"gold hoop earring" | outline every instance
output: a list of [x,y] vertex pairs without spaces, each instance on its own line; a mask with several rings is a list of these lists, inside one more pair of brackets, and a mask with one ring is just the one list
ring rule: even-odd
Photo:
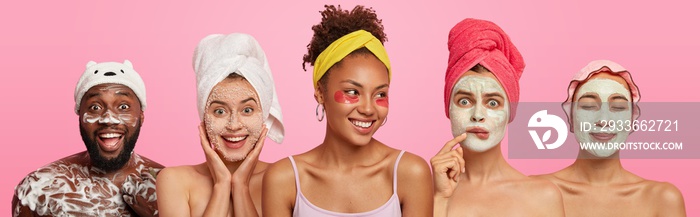
[[383,122],[380,126],[384,126],[386,123],[388,119],[388,115],[387,118],[386,116]]

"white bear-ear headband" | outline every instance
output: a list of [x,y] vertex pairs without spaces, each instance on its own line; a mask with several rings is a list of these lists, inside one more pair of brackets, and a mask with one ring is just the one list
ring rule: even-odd
[[[132,69],[133,69],[133,65],[132,64],[129,60],[126,60],[122,63],[125,65]],[[86,66],[86,69],[97,64],[95,61],[89,61]]]
[[145,110],[147,105],[146,100],[146,91],[145,84],[139,74],[134,69],[132,64],[129,60],[125,60],[123,63],[113,62],[107,62],[97,63],[93,61],[89,61],[86,65],[86,69],[80,78],[76,86],[74,94],[75,106],[74,110],[77,115],[83,95],[92,87],[97,85],[109,83],[124,85],[128,87],[135,93],[141,104],[142,110]]

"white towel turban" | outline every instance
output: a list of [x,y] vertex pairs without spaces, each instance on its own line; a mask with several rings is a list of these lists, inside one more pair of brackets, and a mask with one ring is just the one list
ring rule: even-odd
[[237,33],[227,35],[217,34],[210,35],[201,40],[195,50],[193,58],[193,67],[196,75],[197,87],[197,102],[200,120],[203,120],[207,100],[214,86],[225,79],[229,74],[234,73],[241,75],[248,81],[258,94],[263,112],[263,118],[268,129],[268,137],[277,143],[281,143],[284,137],[284,131],[281,108],[276,93],[273,79],[269,65],[264,52],[256,40],[251,35]]

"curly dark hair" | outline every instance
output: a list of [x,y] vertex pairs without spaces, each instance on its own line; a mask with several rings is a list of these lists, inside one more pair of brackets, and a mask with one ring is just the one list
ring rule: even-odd
[[[321,22],[312,27],[314,34],[311,41],[307,46],[308,53],[303,56],[302,68],[306,71],[306,64],[313,66],[319,55],[332,43],[343,36],[358,30],[364,30],[369,32],[383,43],[387,41],[387,37],[384,32],[384,28],[382,24],[382,20],[377,18],[375,10],[359,5],[350,11],[344,10],[339,6],[329,5],[325,5],[325,10],[320,12],[322,16]],[[352,52],[351,55],[364,53],[365,54],[372,54],[367,48],[362,48]],[[326,74],[321,78],[321,82],[325,87]]]

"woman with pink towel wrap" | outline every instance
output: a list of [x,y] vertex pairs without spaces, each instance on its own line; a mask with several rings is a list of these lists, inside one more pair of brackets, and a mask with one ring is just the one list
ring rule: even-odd
[[[572,165],[554,173],[539,176],[551,181],[561,189],[567,216],[686,216],[683,195],[672,183],[647,180],[624,169],[621,163],[619,148],[607,146],[593,149],[580,149],[577,158]],[[617,63],[607,60],[597,60],[589,63],[575,75],[569,84],[567,100],[561,105],[567,114],[571,132],[579,143],[619,144],[625,142],[632,131],[622,128],[602,129],[611,121],[624,123],[636,120],[640,115],[638,103],[641,97],[639,89],[632,79],[631,73]],[[582,122],[596,125],[596,129],[584,130],[580,127]]]
[[557,187],[547,180],[528,177],[515,169],[506,162],[501,152],[501,143],[507,126],[514,118],[519,95],[519,81],[525,65],[522,57],[503,30],[492,22],[474,19],[465,19],[451,29],[448,40],[449,58],[445,78],[444,98],[446,115],[450,119],[454,138],[446,143],[431,161],[434,183],[434,216],[564,216],[562,197]]

